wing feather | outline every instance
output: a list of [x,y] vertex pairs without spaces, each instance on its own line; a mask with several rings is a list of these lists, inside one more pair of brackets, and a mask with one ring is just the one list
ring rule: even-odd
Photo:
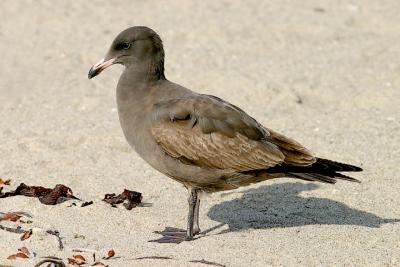
[[179,159],[183,162],[202,167],[230,170],[238,172],[261,169],[275,166],[285,162],[301,165],[312,164],[316,159],[303,147],[299,143],[263,127],[255,120],[238,108],[218,98],[205,95],[199,95],[184,99],[176,99],[156,104],[153,111],[153,121],[151,129],[152,134],[156,141],[169,156]]

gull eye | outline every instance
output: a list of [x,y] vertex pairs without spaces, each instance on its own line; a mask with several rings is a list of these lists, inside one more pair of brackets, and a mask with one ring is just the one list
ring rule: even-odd
[[115,48],[117,50],[128,50],[131,46],[131,44],[127,42],[121,42],[123,43],[118,43]]

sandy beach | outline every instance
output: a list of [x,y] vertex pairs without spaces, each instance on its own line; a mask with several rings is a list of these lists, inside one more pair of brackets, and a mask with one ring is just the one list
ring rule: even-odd
[[[60,257],[66,263],[69,257],[81,253],[91,265],[93,251],[99,260],[111,266],[204,266],[208,263],[217,266],[400,266],[400,134],[400,2],[396,0],[372,1],[288,1],[127,1],[20,1],[2,0],[0,6],[0,178],[12,180],[2,191],[14,190],[20,183],[53,188],[57,183],[71,187],[75,196],[85,201],[94,201],[93,205],[81,207],[78,201],[67,201],[57,205],[43,205],[38,199],[21,196],[0,198],[0,213],[23,212],[31,215],[20,218],[31,223],[0,221],[2,227],[32,229],[32,235],[22,242],[21,235],[0,229],[0,265],[33,266],[48,256]],[[168,227],[186,227],[187,193],[184,187],[151,168],[127,144],[120,128],[115,99],[115,89],[122,67],[114,66],[92,81],[87,79],[88,69],[104,56],[113,38],[122,30],[132,25],[146,25],[157,31],[163,39],[166,56],[166,77],[191,89],[220,97],[242,108],[262,124],[297,140],[320,157],[361,166],[365,172],[353,174],[362,184],[342,181],[332,185],[285,179],[264,182],[240,189],[203,196],[200,216],[203,235],[195,241],[178,244],[160,244],[147,241],[161,237],[156,232]],[[143,205],[127,211],[122,205],[114,208],[101,200],[108,193],[119,193],[125,188],[143,193]],[[36,255],[28,259],[6,260],[24,246]],[[57,237],[45,231],[58,231],[64,248],[60,251]],[[108,260],[100,259],[112,248],[116,255]]]

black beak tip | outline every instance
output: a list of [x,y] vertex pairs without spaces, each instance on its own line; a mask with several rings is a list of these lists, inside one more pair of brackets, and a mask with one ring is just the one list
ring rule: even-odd
[[98,75],[100,73],[99,69],[94,68],[92,67],[89,71],[88,75],[88,79],[91,79]]

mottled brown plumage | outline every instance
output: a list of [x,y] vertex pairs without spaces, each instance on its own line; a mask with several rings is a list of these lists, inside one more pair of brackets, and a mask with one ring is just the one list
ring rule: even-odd
[[[343,171],[362,171],[358,167],[317,158],[308,150],[297,142],[263,126],[239,108],[215,96],[199,94],[166,80],[164,73],[164,52],[161,40],[154,31],[146,27],[132,27],[118,34],[105,58],[91,68],[89,78],[96,77],[103,69],[118,62],[126,67],[117,85],[117,100],[120,122],[127,141],[151,166],[187,187],[190,194],[188,224],[186,238],[190,239],[200,231],[198,225],[199,191],[213,192],[232,189],[269,179],[281,177],[290,177],[305,180],[333,183],[338,179],[353,181],[357,180],[339,173]],[[180,240],[178,232],[168,236],[174,241]]]

